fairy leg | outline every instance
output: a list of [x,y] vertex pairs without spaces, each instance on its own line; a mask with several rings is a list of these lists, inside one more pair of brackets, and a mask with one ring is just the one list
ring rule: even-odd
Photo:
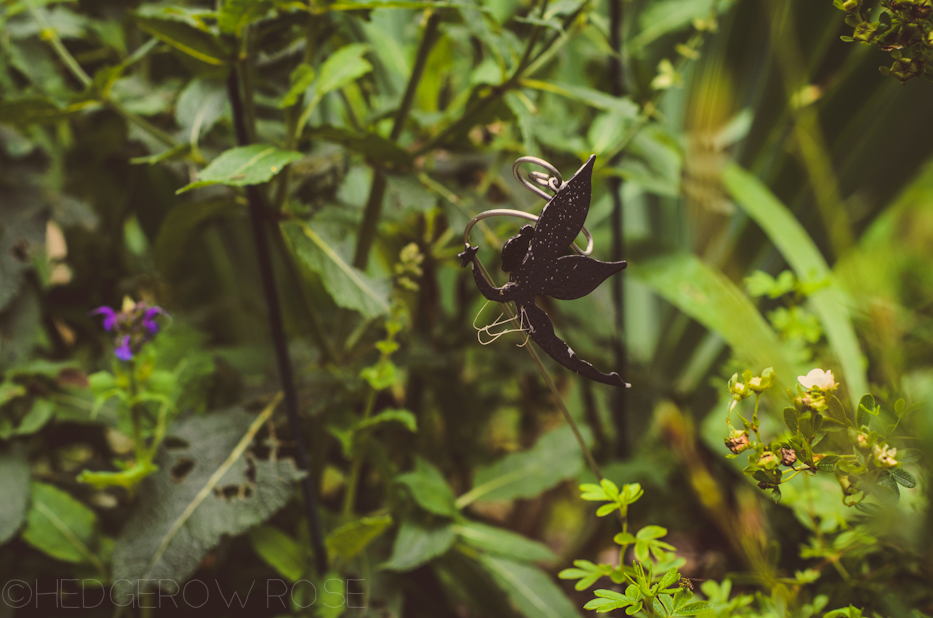
[[577,356],[569,346],[555,335],[550,319],[544,311],[532,302],[520,305],[520,311],[524,313],[523,323],[530,328],[530,337],[550,356],[560,364],[586,378],[610,385],[626,387],[630,386],[615,372],[606,374],[599,371],[589,363]]

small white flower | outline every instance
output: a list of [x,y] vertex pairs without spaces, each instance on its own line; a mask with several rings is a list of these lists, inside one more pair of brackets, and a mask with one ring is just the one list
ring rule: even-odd
[[878,467],[887,468],[896,466],[898,462],[895,458],[897,450],[898,449],[889,447],[887,445],[877,444],[873,446],[872,457],[875,463]]
[[805,376],[798,376],[798,380],[801,385],[808,389],[816,388],[823,391],[829,391],[839,386],[835,381],[831,370],[825,372],[821,369],[817,368],[812,370]]

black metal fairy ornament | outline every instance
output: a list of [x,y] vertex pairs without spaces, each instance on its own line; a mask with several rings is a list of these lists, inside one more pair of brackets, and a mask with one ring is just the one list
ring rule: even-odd
[[[593,247],[592,237],[584,226],[590,203],[592,170],[595,159],[594,154],[568,181],[563,182],[559,173],[552,165],[536,157],[521,157],[513,167],[513,173],[524,186],[548,200],[539,217],[526,212],[508,209],[489,210],[476,216],[466,227],[464,236],[465,250],[459,254],[464,267],[471,263],[475,281],[484,298],[501,303],[514,301],[518,309],[520,328],[551,357],[562,365],[586,378],[616,386],[630,387],[617,373],[603,373],[577,356],[567,344],[556,336],[549,316],[534,303],[536,295],[546,295],[561,300],[573,300],[591,293],[606,279],[626,268],[626,261],[604,262],[588,257]],[[478,248],[469,243],[469,234],[472,226],[481,219],[500,215],[516,216],[537,222],[534,226],[526,225],[504,244],[502,251],[502,269],[510,274],[509,282],[501,288],[493,287],[478,269],[475,259]],[[526,162],[541,166],[551,172],[552,176],[539,172],[532,172],[528,175],[539,187],[520,175],[519,166]],[[586,250],[580,250],[573,242],[581,229],[588,242]],[[552,197],[540,187],[548,187],[556,193]],[[577,255],[560,255],[571,247]]]

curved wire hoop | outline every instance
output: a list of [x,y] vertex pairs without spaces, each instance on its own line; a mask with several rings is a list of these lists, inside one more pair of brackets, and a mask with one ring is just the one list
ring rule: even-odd
[[[560,172],[550,163],[540,158],[531,156],[523,156],[516,160],[512,167],[513,174],[520,183],[534,193],[549,201],[553,198],[545,191],[540,187],[547,187],[556,193],[564,184]],[[493,209],[482,212],[471,219],[465,228],[464,235],[464,243],[469,245],[469,235],[472,228],[476,223],[483,219],[495,216],[510,216],[538,222],[539,216],[523,211],[512,209]],[[593,235],[583,226],[582,232],[587,241],[586,249],[581,249],[574,243],[570,246],[577,254],[587,256],[592,253],[594,246]],[[522,177],[518,168],[524,163],[530,163],[542,167],[552,174],[550,175],[535,171],[529,172],[529,178]]]

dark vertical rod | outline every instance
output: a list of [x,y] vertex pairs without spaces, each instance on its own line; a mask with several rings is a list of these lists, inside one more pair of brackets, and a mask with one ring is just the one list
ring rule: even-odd
[[[311,479],[309,461],[302,433],[292,366],[287,347],[267,236],[261,195],[255,185],[246,186],[253,233],[264,294],[268,310],[269,325],[274,344],[277,363],[288,416],[296,446],[296,457],[298,468],[306,473],[301,482],[318,575],[322,576],[327,572],[328,560],[322,532],[319,510]],[[233,68],[227,83],[228,95],[231,102],[238,145],[245,147],[249,142],[237,70]]]
[[[609,56],[609,76],[612,96],[620,97],[624,94],[623,53],[622,45],[624,0],[609,0],[610,25],[609,34],[609,44],[614,53]],[[623,289],[623,278],[618,276],[612,278],[612,296],[615,309],[615,335],[613,342],[615,369],[622,376],[627,375],[627,359],[624,328],[625,324]],[[613,208],[611,216],[612,236],[611,261],[618,261],[624,259],[624,230],[622,188],[621,178],[611,177],[608,182],[613,201]],[[614,398],[617,434],[616,443],[616,454],[623,459],[629,455],[628,427],[627,388],[615,389]],[[615,165],[621,157],[620,152],[610,163]]]

